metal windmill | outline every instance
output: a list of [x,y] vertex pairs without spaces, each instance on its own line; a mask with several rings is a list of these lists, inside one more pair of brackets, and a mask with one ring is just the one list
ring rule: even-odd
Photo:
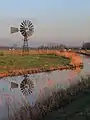
[[11,34],[15,33],[20,31],[20,32],[23,36],[24,37],[23,48],[22,52],[25,53],[29,53],[28,42],[28,37],[32,36],[32,35],[34,31],[34,26],[31,21],[27,20],[23,20],[25,21],[22,21],[20,25],[20,29],[19,29],[15,27],[11,27]]

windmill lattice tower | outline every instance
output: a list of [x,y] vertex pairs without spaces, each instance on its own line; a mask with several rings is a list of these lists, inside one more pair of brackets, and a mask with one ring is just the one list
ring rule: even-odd
[[23,35],[24,39],[22,40],[24,40],[23,44],[22,53],[24,56],[26,53],[29,54],[28,39],[28,37],[32,36],[32,35],[34,31],[34,26],[31,21],[27,20],[23,20],[20,24],[20,29],[19,29],[15,27],[11,27],[11,34],[21,31],[19,32]]

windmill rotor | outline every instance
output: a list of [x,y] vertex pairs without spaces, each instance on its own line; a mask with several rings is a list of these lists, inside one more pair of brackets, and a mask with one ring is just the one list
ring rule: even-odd
[[33,82],[29,79],[27,75],[25,75],[23,80],[20,84],[20,87],[23,94],[27,96],[27,95],[32,94],[32,93],[34,86]]
[[21,34],[25,37],[28,37],[32,35],[34,31],[34,27],[31,21],[27,20],[23,20],[25,21],[21,22],[20,26],[20,30]]

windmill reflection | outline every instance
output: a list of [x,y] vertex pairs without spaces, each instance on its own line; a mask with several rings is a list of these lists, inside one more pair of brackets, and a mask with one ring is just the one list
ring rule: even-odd
[[11,89],[18,88],[19,85],[17,83],[13,82],[11,82]]
[[24,75],[24,79],[20,84],[20,86],[21,90],[24,95],[28,95],[32,93],[32,89],[34,88],[34,84],[33,83],[28,77],[28,75]]

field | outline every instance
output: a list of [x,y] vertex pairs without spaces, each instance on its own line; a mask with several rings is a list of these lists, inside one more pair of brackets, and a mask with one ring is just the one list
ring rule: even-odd
[[62,57],[64,56],[60,56],[53,54],[40,54],[34,55],[36,54],[21,56],[22,55],[17,55],[11,54],[13,55],[7,54],[3,55],[5,56],[1,55],[0,58],[0,71],[2,72],[7,70],[8,69],[17,69],[26,68],[24,69],[28,68],[26,69],[30,68],[34,68],[47,67],[54,67],[62,65],[63,66],[69,65],[70,61],[70,59],[68,58]]
[[64,51],[62,52],[58,50],[31,50],[29,51],[29,55],[25,55],[25,56],[22,55],[22,51],[20,50],[12,50],[14,51],[8,50],[0,50],[0,77],[13,76],[21,75],[26,74],[31,74],[43,72],[58,70],[69,69],[75,69],[77,67],[82,67],[83,65],[81,57],[76,53],[72,51],[68,52],[70,51]]

